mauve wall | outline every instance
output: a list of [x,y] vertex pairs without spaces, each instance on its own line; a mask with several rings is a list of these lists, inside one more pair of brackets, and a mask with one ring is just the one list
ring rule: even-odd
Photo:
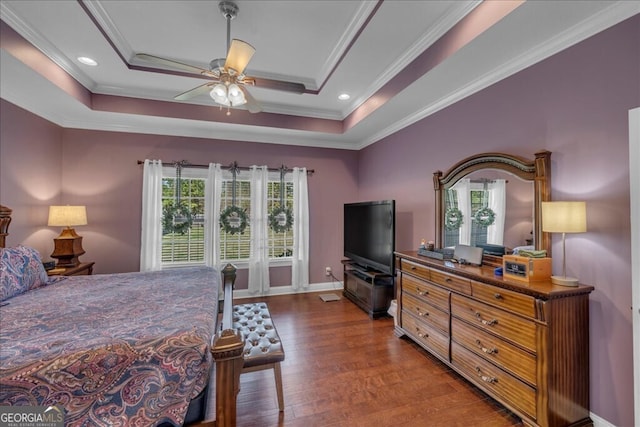
[[[588,233],[567,237],[567,274],[578,276],[582,282],[596,286],[590,298],[590,349],[591,411],[616,426],[634,425],[632,343],[630,224],[628,134],[628,110],[640,106],[640,17],[636,16],[545,61],[529,68],[359,152],[359,199],[396,198],[398,211],[397,249],[416,249],[421,237],[434,238],[434,197],[432,173],[438,169],[446,170],[457,161],[474,154],[493,151],[508,153],[533,158],[534,151],[546,149],[552,152],[552,198],[587,201]],[[561,270],[561,237],[553,235],[554,271]]]
[[[284,164],[315,169],[315,174],[308,177],[310,214],[310,283],[325,283],[324,266],[330,266],[337,272],[341,270],[342,248],[342,204],[356,199],[357,153],[351,151],[164,136],[64,129],[51,124],[2,100],[1,134],[2,146],[1,203],[14,209],[15,217],[10,229],[9,244],[29,243],[47,256],[53,249],[52,238],[60,232],[46,227],[47,207],[54,199],[56,203],[87,205],[89,225],[76,228],[83,237],[83,246],[86,252],[80,259],[96,261],[95,271],[99,274],[139,270],[142,167],[135,162],[147,158],[168,161],[185,159],[193,163],[204,164],[216,161],[226,166],[235,160],[241,165],[264,164],[274,168]],[[272,286],[290,285],[290,268],[272,268],[271,277]],[[246,269],[238,273],[237,289],[247,289]],[[21,218],[26,209],[30,218]],[[36,133],[41,128],[45,129],[44,134]],[[43,187],[53,189],[44,193]]]
[[58,235],[60,230],[53,230],[47,226],[48,206],[61,203],[61,187],[62,129],[57,126],[30,113],[18,108],[4,100],[0,100],[0,203],[13,209],[12,220],[6,245],[14,245],[21,243],[32,246],[38,250],[43,258],[48,258],[53,249],[53,238]]

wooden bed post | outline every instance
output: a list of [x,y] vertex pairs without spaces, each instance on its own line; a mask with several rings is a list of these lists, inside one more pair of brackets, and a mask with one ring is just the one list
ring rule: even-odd
[[8,233],[8,228],[11,221],[11,216],[12,210],[5,206],[0,205],[0,248],[4,248],[6,243],[5,240]]
[[224,304],[222,322],[222,329],[214,338],[211,352],[215,362],[216,388],[216,427],[234,427],[236,423],[236,402],[240,387],[239,380],[244,362],[243,354],[244,340],[239,331],[232,329],[233,309],[233,287],[236,276],[236,267],[228,263],[222,271],[224,278]]

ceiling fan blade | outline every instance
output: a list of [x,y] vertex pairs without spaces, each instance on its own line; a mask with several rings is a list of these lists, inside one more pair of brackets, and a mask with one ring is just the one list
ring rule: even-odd
[[263,78],[251,77],[254,81],[255,86],[257,87],[288,92],[297,93],[299,94],[306,93],[306,87],[300,83],[283,81]]
[[203,94],[207,93],[211,91],[211,86],[215,85],[218,82],[213,82],[209,83],[206,83],[182,93],[174,97],[175,100],[184,101]]
[[242,74],[255,52],[255,48],[249,44],[239,39],[233,39],[229,48],[225,64],[226,69],[230,68],[234,70],[239,74]]
[[261,105],[258,102],[243,85],[242,89],[244,93],[246,101],[247,101],[245,105],[247,110],[251,113],[258,113],[262,111]]
[[210,70],[168,59],[147,54],[142,53],[134,55],[134,59],[136,59],[145,62],[153,63],[164,67],[168,67],[185,71],[193,73],[206,75],[213,76]]

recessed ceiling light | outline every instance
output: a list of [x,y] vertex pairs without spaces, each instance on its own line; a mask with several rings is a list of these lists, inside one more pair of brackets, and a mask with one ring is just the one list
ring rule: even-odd
[[343,101],[350,99],[350,95],[346,93],[343,93],[338,96],[339,101],[340,100],[344,100]]
[[92,66],[96,66],[99,64],[94,59],[87,57],[82,56],[77,58],[77,60],[81,63],[85,65]]

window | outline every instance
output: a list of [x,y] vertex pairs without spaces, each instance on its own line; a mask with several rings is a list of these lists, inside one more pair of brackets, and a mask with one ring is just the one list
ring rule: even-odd
[[[471,210],[470,214],[464,214],[463,219],[463,223],[470,224],[470,245],[475,246],[487,243],[488,227],[477,223],[474,218],[478,210],[486,206],[486,200],[488,196],[488,191],[481,188],[474,188],[473,183],[469,193],[470,196]],[[445,241],[449,243],[453,246],[459,244],[460,240],[460,229],[446,229]],[[450,190],[445,195],[445,206],[457,206],[458,195],[456,190]]]
[[[281,258],[289,258],[292,256],[293,236],[293,229],[282,232],[277,232],[269,227],[269,255],[270,259]],[[272,181],[271,176],[268,185],[268,213],[272,212],[275,208],[282,207],[287,208],[293,211],[293,183],[285,181],[282,195],[284,206],[281,206],[281,181]]]
[[[243,234],[237,234],[225,233],[222,229],[220,236],[220,257],[222,261],[248,261],[250,254],[251,228],[250,222]],[[269,228],[269,258],[273,260],[283,260],[292,257],[293,231],[277,232]],[[250,218],[251,210],[250,204],[251,194],[250,182],[245,171],[236,178],[236,198],[235,205],[245,209]],[[267,212],[271,212],[275,208],[280,206],[280,194],[281,184],[278,172],[270,172],[269,176],[267,200]],[[221,202],[221,211],[233,204],[233,184],[232,173],[223,170],[223,180]],[[284,207],[293,209],[293,184],[285,179],[283,196]]]
[[470,192],[471,200],[471,246],[475,246],[487,243],[487,226],[479,224],[474,218],[479,210],[486,206],[486,200],[488,197],[488,190],[474,190],[473,187]]
[[[178,189],[176,185],[177,181],[174,168],[163,168],[162,191],[163,221],[162,252],[162,264],[204,263],[204,197],[205,179],[193,174],[185,174],[183,169],[183,175],[180,180],[180,192],[179,206],[176,205]],[[185,207],[186,211],[180,209],[180,206]]]
[[[206,173],[205,169],[186,168],[182,170],[180,182],[180,205],[190,207],[191,217],[191,225],[180,231],[180,225],[186,220],[175,207],[177,192],[175,167],[163,167],[162,194],[163,213],[175,213],[172,220],[163,219],[162,258],[162,265],[177,265],[186,263],[197,264],[204,264],[204,195]],[[248,261],[250,256],[251,224],[249,223],[243,233],[227,233],[220,229],[220,257],[223,262],[239,262]],[[274,261],[290,261],[292,255],[293,237],[293,230],[279,232],[269,229],[269,258]],[[245,209],[249,218],[251,214],[251,187],[247,172],[243,171],[236,177],[235,205]],[[280,205],[281,187],[279,172],[269,172],[267,212],[270,212]],[[233,177],[229,171],[224,170],[220,206],[221,212],[233,204]],[[285,178],[283,193],[284,207],[293,210],[293,183]]]

